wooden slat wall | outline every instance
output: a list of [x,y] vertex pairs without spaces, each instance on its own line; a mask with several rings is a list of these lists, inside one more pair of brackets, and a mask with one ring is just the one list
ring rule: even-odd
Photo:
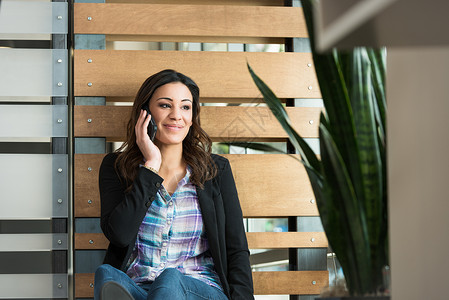
[[239,98],[260,98],[260,93],[252,80],[247,68],[248,62],[258,75],[266,82],[279,98],[321,98],[316,77],[312,63],[311,53],[288,53],[244,52],[160,51],[119,50],[75,50],[74,63],[75,72],[74,77],[74,90],[75,96],[134,96],[144,80],[150,75],[166,68],[172,68],[189,75],[200,87],[202,97]]
[[[230,160],[243,212],[244,217],[277,217],[300,216],[317,216],[318,213],[313,194],[305,170],[298,160],[300,156],[271,154],[240,154],[222,155]],[[98,171],[104,154],[76,154],[74,159],[75,173],[74,193],[75,197],[75,217],[100,217],[100,208],[98,186]],[[274,201],[274,199],[283,199],[283,201]]]
[[[275,117],[267,107],[242,107],[238,106],[218,107],[206,106],[201,108],[201,124],[203,128],[214,141],[229,141],[242,140],[246,141],[267,140],[278,140],[282,139],[286,140],[287,135]],[[74,109],[74,121],[77,125],[74,129],[75,136],[84,137],[100,137],[117,138],[124,142],[126,135],[126,127],[131,111],[131,107],[115,106],[76,106]],[[286,110],[292,122],[293,126],[302,137],[309,138],[314,138],[318,137],[318,127],[321,108],[304,108],[300,109],[292,107],[287,107]]]
[[[166,68],[173,68],[193,78],[200,85],[202,102],[264,103],[247,70],[247,61],[280,98],[321,98],[310,53],[205,52],[161,51],[74,50],[74,94],[78,97],[105,96],[108,102],[132,101],[140,85],[149,75]],[[74,10],[74,34],[104,34],[109,41],[142,41],[270,43],[284,43],[286,38],[307,36],[301,8],[283,7],[284,0],[171,0],[168,5],[165,0],[106,0],[110,4],[76,3]],[[243,211],[244,217],[257,217],[317,216],[318,212],[305,170],[297,160],[298,156],[273,154],[239,155],[225,155],[230,160]],[[202,125],[214,141],[286,141],[286,135],[267,107],[201,107]],[[74,137],[105,137],[110,141],[123,141],[130,107],[98,106],[74,106]],[[104,154],[74,154],[74,213],[76,218],[99,218],[100,206],[98,187],[98,171]],[[328,271],[253,272],[255,294],[319,294],[320,288],[328,284]],[[323,232],[251,232],[246,234],[251,249],[304,248],[327,248],[327,240]],[[305,137],[316,138],[321,108],[296,108],[288,107],[287,111],[296,130]],[[109,243],[102,233],[76,233],[74,246],[77,251],[103,251]],[[77,273],[75,277],[75,298],[93,297],[93,274]]]

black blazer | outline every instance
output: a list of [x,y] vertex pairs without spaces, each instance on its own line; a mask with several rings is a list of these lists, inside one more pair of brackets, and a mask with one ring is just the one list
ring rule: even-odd
[[[249,260],[249,252],[243,224],[242,214],[231,168],[228,159],[212,153],[212,157],[218,168],[218,175],[213,179],[205,182],[204,189],[196,187],[201,211],[211,253],[218,274],[225,294],[231,299],[253,299],[253,289],[252,276]],[[139,168],[132,190],[128,194],[124,192],[125,188],[114,168],[114,163],[118,154],[112,153],[105,156],[101,165],[99,176],[99,181],[101,204],[101,228],[110,242],[104,262],[124,271],[135,244],[139,227],[159,188],[163,181],[162,177],[145,168]]]

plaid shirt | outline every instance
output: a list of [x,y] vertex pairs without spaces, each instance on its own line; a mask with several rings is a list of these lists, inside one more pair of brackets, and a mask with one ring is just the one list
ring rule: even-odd
[[147,212],[139,229],[133,253],[128,262],[127,274],[137,283],[151,282],[167,268],[176,268],[182,273],[197,279],[222,290],[218,275],[215,271],[213,260],[209,251],[209,247],[203,223],[195,186],[189,180],[191,169],[187,165],[187,174],[178,184],[175,192],[171,197],[162,184],[155,198]]

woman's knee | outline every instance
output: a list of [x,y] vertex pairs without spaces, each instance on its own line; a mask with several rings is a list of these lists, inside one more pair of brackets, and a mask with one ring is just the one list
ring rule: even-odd
[[120,271],[108,264],[103,264],[98,267],[95,272],[95,281],[100,281],[105,279],[106,278],[114,278],[116,274],[120,272]]
[[101,290],[106,283],[111,281],[115,282],[124,288],[124,289],[133,294],[134,297],[139,296],[135,299],[142,299],[142,297],[146,298],[146,294],[142,296],[142,291],[133,283],[132,279],[130,279],[128,275],[118,269],[107,264],[104,264],[99,266],[96,270],[95,274],[94,289],[94,295],[95,295],[94,299],[99,299]]
[[102,265],[101,265],[97,268],[95,273],[101,274],[105,274],[109,273],[114,272],[114,270],[115,268],[108,264],[104,264]]

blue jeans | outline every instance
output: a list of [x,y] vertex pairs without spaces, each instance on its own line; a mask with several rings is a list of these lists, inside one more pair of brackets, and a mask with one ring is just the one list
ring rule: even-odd
[[128,291],[136,300],[179,299],[198,299],[202,300],[207,299],[226,300],[228,299],[222,291],[199,280],[185,275],[173,268],[169,268],[165,270],[158,276],[154,282],[142,285],[138,285],[125,273],[109,265],[105,264],[97,268],[95,275],[94,298],[96,300],[100,299],[100,292],[103,285],[109,281],[114,281],[118,283]]

